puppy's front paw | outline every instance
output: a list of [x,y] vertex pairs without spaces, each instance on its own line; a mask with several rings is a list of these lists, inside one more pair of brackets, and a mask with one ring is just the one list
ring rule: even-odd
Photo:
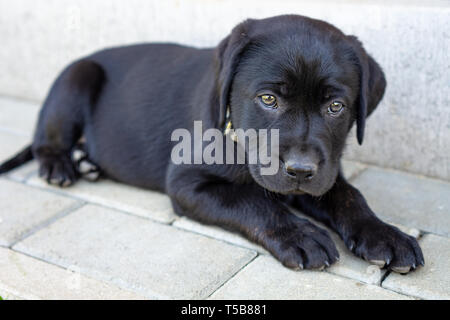
[[327,232],[304,219],[293,217],[291,223],[279,225],[272,229],[267,230],[263,236],[263,244],[284,266],[294,269],[322,269],[331,265],[339,259],[339,254],[334,243]]
[[381,267],[386,267],[395,272],[402,273],[407,273],[415,269],[420,265],[424,266],[424,257],[416,239],[404,233],[395,227],[377,220],[363,222],[348,235],[344,240],[348,248],[358,256],[368,261]]

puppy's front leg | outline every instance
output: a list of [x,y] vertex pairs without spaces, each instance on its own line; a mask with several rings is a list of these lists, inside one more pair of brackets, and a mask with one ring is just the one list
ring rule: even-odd
[[344,241],[347,247],[358,256],[381,266],[386,266],[396,272],[405,273],[424,263],[423,255],[416,239],[402,232],[397,228],[385,223],[378,218],[369,207],[361,193],[347,182],[340,173],[335,184],[326,194],[320,197],[314,197],[307,195],[290,197],[288,203],[305,213],[324,223],[337,232]]
[[337,261],[339,254],[333,242],[326,231],[314,225],[307,220],[295,217],[281,201],[267,197],[263,189],[254,183],[240,184],[232,183],[226,180],[211,176],[199,170],[193,169],[186,169],[173,172],[169,175],[167,191],[171,198],[175,210],[178,214],[187,216],[203,223],[215,225],[240,233],[252,241],[262,245],[287,267],[298,269],[306,268],[311,269],[320,269]]

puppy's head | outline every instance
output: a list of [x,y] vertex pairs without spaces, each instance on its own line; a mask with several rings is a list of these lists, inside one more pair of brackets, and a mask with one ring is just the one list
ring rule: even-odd
[[357,126],[357,137],[360,144],[363,140],[365,120],[382,98],[386,84],[383,72],[376,62],[366,54],[359,41],[354,37],[345,35],[330,24],[300,16],[288,15],[259,20],[248,20],[235,27],[230,35],[222,41],[216,52],[219,67],[218,82],[220,109],[220,121],[224,121],[225,110],[229,105],[233,127],[246,129],[279,129],[279,169],[275,175],[261,175],[261,164],[249,165],[250,173],[258,184],[271,191],[281,193],[306,193],[317,196],[326,192],[334,183],[339,170],[339,161],[345,145],[346,136],[355,121]]

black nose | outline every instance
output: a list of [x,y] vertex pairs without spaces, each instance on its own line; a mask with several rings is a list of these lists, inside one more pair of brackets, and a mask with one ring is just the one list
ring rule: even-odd
[[289,161],[285,163],[285,168],[286,172],[289,176],[297,178],[300,181],[306,181],[310,180],[314,177],[317,172],[317,165],[314,163],[309,161],[297,162],[291,162]]

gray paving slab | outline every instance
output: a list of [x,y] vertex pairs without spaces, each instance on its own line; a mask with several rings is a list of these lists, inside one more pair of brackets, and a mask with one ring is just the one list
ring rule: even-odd
[[1,206],[0,215],[0,245],[4,246],[8,246],[20,239],[42,224],[58,216],[58,215],[79,205],[79,201],[49,192],[44,191],[12,181],[0,178],[0,202]]
[[365,170],[354,179],[353,183],[362,193],[366,198],[370,206],[378,216],[386,220],[406,226],[414,227],[426,231],[446,236],[450,236],[450,183],[392,170],[385,170],[378,168],[372,167]]
[[168,196],[160,193],[134,187],[104,179],[94,182],[89,182],[84,180],[80,180],[70,187],[62,188],[48,185],[44,180],[35,175],[26,180],[28,184],[44,188],[48,188],[61,193],[77,197],[86,201],[121,210],[140,216],[152,219],[159,222],[166,223],[172,223],[178,216],[174,213]]
[[[6,160],[7,160],[15,155],[19,152],[25,147],[31,144],[32,140],[31,136],[28,136],[19,130],[17,132],[13,132],[13,130],[8,130],[4,131],[0,125],[0,164]],[[17,181],[23,181],[31,173],[37,170],[37,162],[33,161],[9,172],[6,175]],[[0,105],[0,121],[1,123],[2,119],[6,121],[5,117],[2,113],[2,109]],[[2,100],[0,96],[0,104]],[[16,121],[12,118],[12,122]]]
[[274,259],[268,256],[259,256],[225,284],[211,296],[211,299],[292,299],[300,300],[309,299],[340,299],[344,300],[395,299],[409,299],[407,296],[401,295],[374,285],[370,285],[342,277],[337,276],[326,272],[302,270],[303,271],[293,271],[284,267]]
[[383,281],[382,286],[397,292],[416,297],[426,299],[437,299],[450,300],[450,279],[449,275],[450,255],[450,239],[430,234],[422,237],[419,242],[423,251],[425,260],[425,266],[405,276],[392,273]]
[[26,136],[31,138],[36,124],[40,105],[35,102],[31,102],[24,100],[2,97],[0,95],[0,130],[4,130]]
[[352,179],[361,172],[367,167],[365,164],[354,161],[345,160],[341,160],[341,163],[344,176],[346,179],[350,180]]
[[4,300],[24,300],[24,299],[17,296],[5,290],[0,289],[0,297]]
[[33,175],[37,175],[38,170],[39,166],[38,167],[38,162],[34,160],[33,160],[29,162],[12,170],[5,175],[10,178],[12,180],[20,182],[24,182],[30,177]]
[[8,132],[0,131],[0,163],[10,158],[16,154],[23,149],[23,148],[31,143],[31,138],[23,135],[19,135]]
[[98,206],[88,205],[57,221],[16,245],[14,249],[38,258],[64,267],[77,266],[81,273],[97,279],[112,283],[122,288],[136,292],[150,298],[169,298],[190,299],[205,298],[256,256],[255,252],[169,226]]
[[0,292],[4,299],[70,299],[82,300],[101,299],[143,299],[143,296],[121,289],[113,285],[87,277],[76,272],[77,268],[76,266],[66,269],[44,262],[6,248],[0,248]]
[[230,232],[219,227],[211,226],[204,225],[193,220],[183,217],[174,222],[173,224],[175,227],[187,230],[230,243],[236,245],[250,249],[258,252],[264,254],[271,254],[261,246],[251,242],[239,234]]

